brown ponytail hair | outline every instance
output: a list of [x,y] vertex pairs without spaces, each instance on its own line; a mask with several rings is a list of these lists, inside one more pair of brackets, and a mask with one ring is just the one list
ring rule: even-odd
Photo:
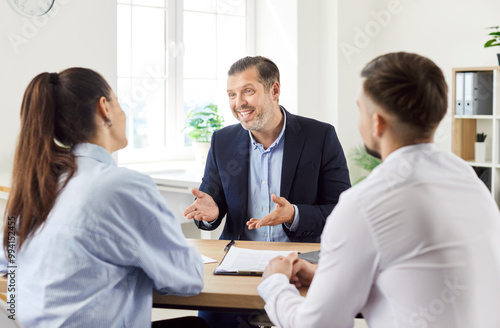
[[[81,68],[71,68],[58,73],[41,73],[32,80],[25,91],[21,109],[21,127],[15,153],[11,189],[4,217],[14,218],[17,251],[24,243],[46,220],[59,193],[76,171],[76,162],[71,150],[74,145],[89,141],[95,136],[97,129],[95,116],[98,100],[104,96],[108,101],[112,91],[109,85],[101,75],[89,69]],[[9,225],[4,224],[3,251],[8,252]]]

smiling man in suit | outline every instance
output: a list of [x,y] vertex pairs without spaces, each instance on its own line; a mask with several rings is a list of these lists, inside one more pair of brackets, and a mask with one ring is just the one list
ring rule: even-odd
[[[225,239],[283,242],[318,242],[327,218],[337,203],[341,193],[350,187],[349,175],[344,154],[333,126],[325,123],[291,114],[279,105],[280,86],[279,71],[276,65],[265,57],[244,57],[234,63],[228,71],[228,85],[227,92],[231,110],[240,123],[219,130],[213,135],[201,187],[192,191],[197,200],[184,211],[186,218],[195,220],[196,225],[203,230],[217,229],[226,215],[225,227],[220,238]],[[229,313],[200,311],[199,315],[213,328],[251,327],[248,313]]]
[[243,58],[234,63],[228,72],[228,97],[231,110],[240,123],[222,129],[214,133],[201,186],[193,191],[196,201],[184,211],[184,215],[189,219],[193,219],[201,230],[214,230],[221,224],[223,217],[227,216],[221,239],[271,241],[318,242],[327,218],[337,203],[340,194],[350,187],[349,175],[344,154],[333,125],[291,114],[279,105],[280,86],[279,71],[276,65],[268,58],[257,56]]

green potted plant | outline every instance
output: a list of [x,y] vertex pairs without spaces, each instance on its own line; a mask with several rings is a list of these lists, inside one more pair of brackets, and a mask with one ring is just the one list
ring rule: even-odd
[[218,113],[218,108],[216,104],[210,103],[201,109],[191,108],[186,115],[187,121],[185,128],[188,132],[188,136],[192,139],[192,143],[196,160],[204,165],[206,160],[210,146],[211,137],[213,133],[223,127],[224,118]]
[[[496,30],[492,32],[487,34],[493,38],[489,40],[484,44],[484,48],[488,48],[498,46],[500,46],[500,26],[495,26],[493,27],[489,27],[486,29],[492,29]],[[500,66],[500,53],[497,54],[499,64]]]
[[[352,149],[350,153],[350,157],[354,164],[358,166],[363,169],[369,173],[383,161],[370,155],[366,151],[364,146],[359,146]],[[353,183],[354,185],[362,181],[367,176],[363,176]]]

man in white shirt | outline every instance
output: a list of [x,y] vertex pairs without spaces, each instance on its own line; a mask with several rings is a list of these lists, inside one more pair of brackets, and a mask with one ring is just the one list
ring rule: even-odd
[[[451,153],[437,151],[432,143],[434,132],[447,111],[447,86],[441,70],[429,59],[410,53],[392,53],[375,58],[362,71],[363,87],[357,102],[360,110],[358,126],[368,152],[380,158],[384,161],[362,182],[342,194],[338,204],[328,219],[322,235],[320,259],[318,267],[298,259],[296,254],[271,260],[259,288],[259,293],[266,302],[266,311],[273,322],[279,327],[353,327],[353,317],[361,311],[371,328],[414,327],[500,327],[500,214],[491,194],[467,163]],[[310,286],[306,297],[301,297],[295,286]]]

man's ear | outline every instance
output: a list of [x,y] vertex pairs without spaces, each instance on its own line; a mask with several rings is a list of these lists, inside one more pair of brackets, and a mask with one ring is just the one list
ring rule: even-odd
[[383,135],[387,128],[387,119],[382,115],[380,113],[374,112],[373,115],[373,121],[372,119],[373,125],[373,134],[374,136],[379,138]]
[[278,82],[274,82],[271,88],[272,95],[273,97],[273,101],[277,101],[279,99],[280,91],[280,84]]
[[108,121],[110,118],[110,112],[106,98],[103,96],[99,98],[99,99],[96,106],[97,108],[97,115],[99,115],[104,121]]

